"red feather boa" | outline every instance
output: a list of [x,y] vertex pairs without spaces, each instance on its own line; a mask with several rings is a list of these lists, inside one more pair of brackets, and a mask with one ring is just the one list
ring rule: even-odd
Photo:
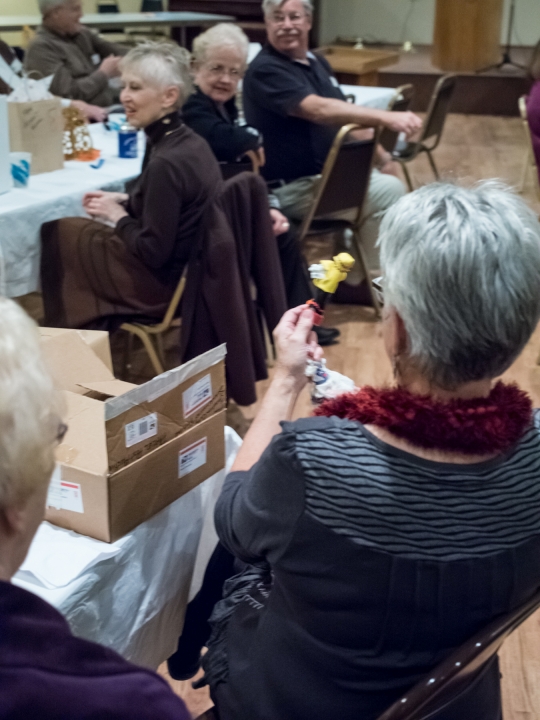
[[387,429],[395,435],[419,447],[478,455],[506,451],[518,442],[532,421],[532,404],[528,395],[516,386],[497,382],[488,397],[467,400],[457,399],[445,402],[435,400],[429,396],[416,395],[403,389],[377,389],[367,385],[356,392],[348,393],[322,403],[313,413],[319,416],[335,416],[358,421],[364,424],[373,424]]

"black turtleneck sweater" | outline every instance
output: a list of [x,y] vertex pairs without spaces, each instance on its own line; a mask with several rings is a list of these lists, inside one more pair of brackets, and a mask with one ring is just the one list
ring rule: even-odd
[[129,250],[165,282],[173,275],[178,277],[178,272],[187,262],[197,237],[205,210],[215,197],[222,182],[219,166],[206,141],[183,124],[178,113],[174,112],[148,126],[145,130],[147,137],[147,147],[141,174],[131,190],[126,209],[129,215],[120,219],[116,226],[117,235],[124,241]]

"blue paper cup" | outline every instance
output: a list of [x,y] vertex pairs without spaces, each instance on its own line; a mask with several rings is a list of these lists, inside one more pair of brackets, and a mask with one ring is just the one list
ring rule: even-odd
[[11,169],[11,173],[14,187],[20,188],[24,188],[28,186],[31,169],[31,153],[25,152],[13,152],[9,154]]

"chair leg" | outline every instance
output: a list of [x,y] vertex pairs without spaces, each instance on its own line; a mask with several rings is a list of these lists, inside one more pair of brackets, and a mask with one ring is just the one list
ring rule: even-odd
[[266,363],[269,368],[273,367],[275,362],[275,358],[274,347],[270,335],[264,314],[261,311],[261,320],[263,331],[265,345],[266,357]]
[[437,181],[441,180],[440,179],[440,176],[433,157],[431,152],[430,150],[426,150],[427,157],[434,175]]
[[365,275],[372,302],[377,319],[381,319],[381,307],[373,287],[364,249],[361,242],[360,234],[358,228],[355,228],[353,233],[356,246],[362,269]]
[[525,158],[524,165],[522,172],[521,181],[519,187],[519,192],[520,194],[524,193],[525,189],[527,185],[528,176],[530,164],[530,152],[531,151],[527,150]]
[[409,192],[413,192],[414,188],[411,179],[406,163],[407,162],[400,161],[400,164],[404,174]]
[[163,368],[166,364],[165,359],[164,342],[162,333],[158,333],[155,335],[156,347],[158,356]]
[[122,378],[126,381],[130,373],[131,367],[131,358],[133,347],[133,335],[131,332],[125,331],[126,333],[124,348],[122,370]]
[[157,354],[151,338],[142,328],[135,325],[131,325],[131,332],[141,340],[145,348],[156,374],[160,374],[164,372],[164,369]]

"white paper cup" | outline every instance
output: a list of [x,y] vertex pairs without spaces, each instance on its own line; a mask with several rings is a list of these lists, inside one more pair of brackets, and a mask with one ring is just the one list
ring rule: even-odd
[[11,152],[9,156],[11,168],[11,173],[14,187],[23,188],[27,187],[28,185],[31,169],[31,162],[32,154],[27,152]]

